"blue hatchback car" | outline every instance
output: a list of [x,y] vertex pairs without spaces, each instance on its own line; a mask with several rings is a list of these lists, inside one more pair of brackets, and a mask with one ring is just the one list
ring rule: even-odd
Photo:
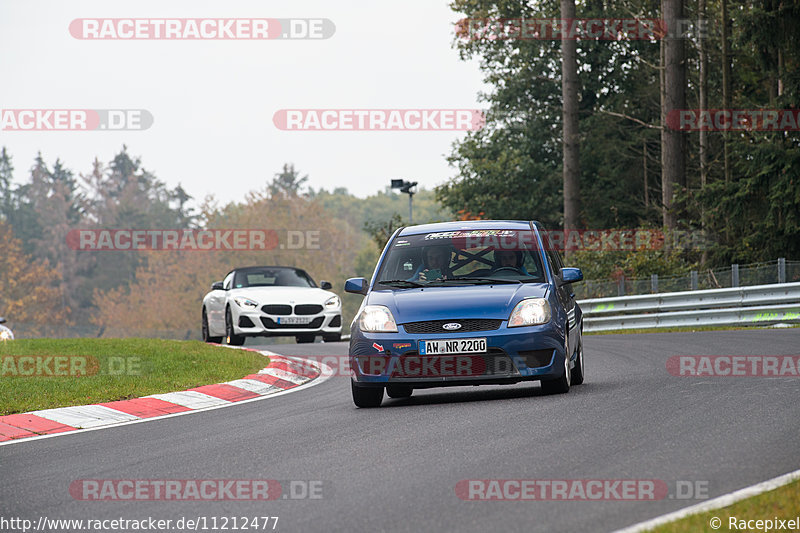
[[570,285],[583,279],[580,269],[563,267],[558,251],[549,245],[546,232],[536,221],[464,221],[413,226],[397,229],[383,251],[370,282],[361,277],[346,280],[345,291],[366,295],[352,325],[349,351],[353,402],[359,407],[379,407],[385,391],[391,398],[406,398],[419,388],[489,384],[511,384],[526,380],[539,381],[546,393],[563,393],[584,381],[582,314]]

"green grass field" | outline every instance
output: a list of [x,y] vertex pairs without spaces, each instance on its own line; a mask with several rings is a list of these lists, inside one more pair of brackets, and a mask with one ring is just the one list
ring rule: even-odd
[[24,339],[0,343],[0,415],[25,412],[34,410],[128,399],[154,394],[185,390],[197,386],[238,379],[262,369],[269,364],[268,358],[252,351],[236,350],[206,344],[199,341],[178,341],[151,339]]
[[[764,529],[730,527],[729,518],[734,516],[739,526],[742,520],[764,520],[777,518],[783,520],[796,520],[800,514],[800,479],[774,490],[737,502],[730,506],[720,509],[689,516],[685,518],[650,530],[656,533],[702,533],[742,531],[764,531]],[[795,527],[786,529],[778,529],[778,525],[773,526],[773,531],[800,531],[800,526],[795,521]],[[711,522],[715,518],[720,520],[718,528],[712,527]]]

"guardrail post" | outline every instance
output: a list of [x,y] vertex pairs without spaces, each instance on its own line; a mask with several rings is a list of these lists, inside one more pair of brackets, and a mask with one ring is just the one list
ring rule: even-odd
[[625,296],[625,278],[624,274],[620,277],[618,285],[618,296]]
[[739,265],[737,264],[732,264],[732,268],[731,277],[732,287],[739,287]]
[[658,275],[656,274],[651,274],[651,292],[656,293],[658,292]]
[[786,283],[786,258],[778,258],[778,283]]
[[695,269],[690,272],[691,278],[691,290],[695,291],[698,290],[698,273]]

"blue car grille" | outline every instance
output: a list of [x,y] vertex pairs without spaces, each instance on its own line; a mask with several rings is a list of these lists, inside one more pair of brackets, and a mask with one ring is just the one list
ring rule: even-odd
[[[434,321],[414,322],[402,324],[408,334],[456,333],[497,330],[502,323],[502,320],[496,319],[454,319],[450,320],[440,320]],[[442,328],[446,324],[451,324],[456,323],[461,324],[461,328],[454,330],[449,330]]]

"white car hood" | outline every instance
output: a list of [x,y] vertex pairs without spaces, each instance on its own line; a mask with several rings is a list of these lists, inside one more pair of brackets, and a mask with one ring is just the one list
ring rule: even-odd
[[329,291],[323,290],[319,288],[305,287],[249,287],[243,288],[233,289],[229,291],[230,298],[237,297],[246,297],[256,301],[260,305],[271,303],[288,303],[292,302],[296,304],[321,304],[336,294]]

